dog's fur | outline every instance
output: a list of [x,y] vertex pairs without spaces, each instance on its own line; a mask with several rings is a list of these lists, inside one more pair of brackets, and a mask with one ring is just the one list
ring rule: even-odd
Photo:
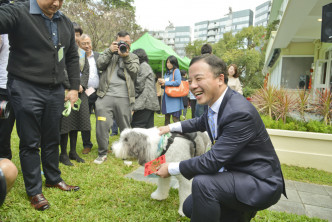
[[[119,141],[113,143],[112,149],[116,157],[124,159],[131,158],[138,159],[139,164],[143,166],[146,163],[158,157],[157,151],[160,138],[159,131],[156,127],[148,129],[135,128],[133,129],[126,129],[121,133]],[[187,134],[188,138],[192,138],[192,141],[181,136],[179,137],[175,137],[173,142],[165,154],[167,162],[179,162],[183,160],[189,159],[195,156],[198,156],[206,152],[207,148],[211,145],[210,140],[206,132],[202,133],[199,132],[191,134]],[[179,183],[179,199],[180,205],[178,211],[180,215],[184,216],[182,209],[183,202],[188,197],[191,192],[191,182],[180,174],[176,176]],[[151,198],[158,200],[165,200],[168,196],[170,185],[170,177],[168,178],[158,178],[158,189],[151,194]]]

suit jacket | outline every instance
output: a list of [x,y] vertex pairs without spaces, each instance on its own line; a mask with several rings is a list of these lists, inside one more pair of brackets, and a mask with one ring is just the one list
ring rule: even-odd
[[[94,57],[96,63],[96,67],[97,65],[97,59],[98,59],[100,54],[98,53],[100,52],[93,51]],[[98,68],[98,67],[97,66],[97,71],[99,76],[100,76],[101,72]]]
[[[248,205],[264,209],[274,204],[279,200],[282,192],[286,196],[283,176],[281,170],[280,163],[265,127],[255,107],[241,95],[234,91],[228,88],[221,104],[218,115],[216,142],[208,152],[200,156],[180,162],[180,171],[182,175],[188,179],[200,174],[216,174],[221,167],[224,167],[234,175],[235,195],[239,201]],[[207,131],[212,141],[211,133],[208,123],[207,111],[201,117],[181,122],[183,132]]]

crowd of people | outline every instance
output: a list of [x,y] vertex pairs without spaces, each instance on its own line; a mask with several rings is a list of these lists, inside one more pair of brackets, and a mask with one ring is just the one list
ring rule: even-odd
[[[67,191],[79,191],[79,187],[66,184],[61,177],[59,162],[69,166],[73,164],[71,160],[84,164],[84,160],[77,152],[77,135],[81,132],[83,144],[81,153],[85,155],[90,153],[92,148],[90,114],[95,113],[96,119],[96,134],[98,154],[93,163],[100,164],[107,160],[110,133],[132,127],[149,128],[154,126],[154,112],[165,114],[164,126],[159,128],[161,134],[172,132],[186,133],[198,131],[207,131],[213,144],[210,150],[201,156],[177,163],[167,163],[160,166],[156,174],[162,177],[180,174],[193,181],[192,193],[185,202],[183,208],[186,215],[194,221],[220,221],[221,217],[227,221],[250,221],[257,211],[264,209],[276,203],[282,194],[286,195],[284,182],[278,158],[264,126],[255,108],[242,95],[242,89],[236,64],[232,64],[227,68],[225,63],[219,58],[213,55],[211,45],[203,44],[200,57],[194,57],[190,64],[188,77],[186,70],[180,70],[177,58],[173,54],[165,60],[166,72],[163,76],[159,74],[155,75],[148,63],[148,56],[144,49],[129,50],[132,42],[129,32],[120,31],[110,46],[101,53],[93,51],[91,39],[77,23],[70,21],[60,10],[63,0],[31,0],[22,3],[8,4],[0,7],[0,99],[10,101],[10,115],[5,119],[0,119],[0,206],[17,177],[17,168],[11,161],[12,157],[10,139],[15,119],[19,140],[19,156],[26,192],[33,207],[42,211],[51,207],[42,192],[41,163],[46,180],[45,186]],[[191,93],[184,97],[171,97],[165,93],[166,87],[178,87],[182,81],[189,81]],[[181,121],[181,116],[185,117],[189,105],[192,111],[192,119]],[[67,154],[68,136],[70,140],[70,150]]]

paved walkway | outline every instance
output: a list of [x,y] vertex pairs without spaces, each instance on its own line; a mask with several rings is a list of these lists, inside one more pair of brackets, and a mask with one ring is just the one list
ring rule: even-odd
[[[315,217],[328,220],[328,221],[332,222],[332,187],[330,186],[310,184],[301,182],[286,180],[286,189],[288,200],[283,196],[277,204],[269,208],[269,209],[277,211],[281,211],[301,215],[305,215],[309,217]],[[150,178],[144,177],[144,167],[139,167],[139,168],[126,176],[126,177],[135,179],[135,180],[148,182],[156,184],[158,179],[154,178]],[[178,184],[176,179],[172,178],[171,183],[172,187],[178,189]]]

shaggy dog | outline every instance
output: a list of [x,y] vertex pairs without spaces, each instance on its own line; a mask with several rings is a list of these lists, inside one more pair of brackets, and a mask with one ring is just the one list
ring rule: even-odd
[[[131,158],[138,159],[139,164],[143,166],[146,163],[156,158],[161,154],[158,151],[158,144],[163,144],[162,148],[166,151],[165,156],[167,162],[178,162],[189,159],[195,156],[198,156],[206,152],[207,149],[210,145],[210,140],[206,132],[204,133],[201,132],[185,134],[171,133],[171,136],[162,143],[160,141],[162,137],[159,135],[159,131],[156,127],[148,129],[136,128],[130,129],[126,129],[121,133],[119,141],[113,143],[112,149],[116,157],[124,159]],[[191,182],[180,174],[174,177],[176,177],[179,183],[179,202],[180,206],[178,211],[180,215],[184,216],[182,209],[183,203],[191,192]],[[163,200],[168,197],[170,186],[170,178],[158,178],[158,189],[151,194],[151,199]]]

